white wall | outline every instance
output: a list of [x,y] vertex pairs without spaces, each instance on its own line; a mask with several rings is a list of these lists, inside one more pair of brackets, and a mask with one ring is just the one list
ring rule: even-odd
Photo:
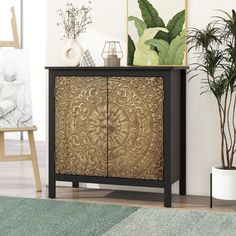
[[23,40],[24,44],[23,47],[29,51],[30,62],[31,70],[32,104],[33,108],[33,120],[34,124],[38,127],[38,131],[35,134],[35,140],[46,140],[46,108],[45,110],[46,103],[46,82],[44,66],[46,65],[46,37],[45,24],[46,26],[45,0],[39,0],[35,1],[29,0],[23,0],[23,7],[24,5],[23,13],[24,17],[23,19],[24,27]]
[[[219,124],[215,101],[211,95],[204,95],[200,96],[200,80],[196,79],[187,84],[187,193],[191,195],[209,195],[209,174],[213,165],[219,165]],[[126,35],[127,31],[126,26],[126,0],[92,0],[93,12],[92,14],[94,22],[89,28],[86,34],[81,37],[80,41],[83,47],[90,49],[98,66],[103,64],[101,53],[104,41],[115,39],[121,41],[121,45],[126,54]],[[216,14],[215,9],[221,9],[229,11],[233,8],[236,9],[236,0],[216,0],[188,0],[188,26],[193,27],[202,28],[211,20],[211,16]],[[61,32],[56,25],[58,18],[56,12],[57,9],[64,6],[65,0],[51,0],[47,2],[47,65],[60,65],[59,53],[60,49],[64,42],[60,40]],[[193,59],[194,55],[192,53],[187,57],[190,63]],[[126,55],[122,61],[122,65],[126,65]],[[177,184],[173,188],[177,190]]]

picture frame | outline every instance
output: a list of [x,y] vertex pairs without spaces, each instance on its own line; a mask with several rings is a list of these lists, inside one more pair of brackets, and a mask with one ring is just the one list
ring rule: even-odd
[[24,49],[16,49],[4,48],[0,50],[0,128],[16,128],[33,127],[32,108],[31,90],[30,83],[30,63],[29,58],[28,51]]
[[187,44],[186,40],[187,22],[187,0],[169,0],[170,2],[168,5],[168,0],[127,0],[127,66],[153,66],[166,67],[170,66],[179,67],[187,66]]

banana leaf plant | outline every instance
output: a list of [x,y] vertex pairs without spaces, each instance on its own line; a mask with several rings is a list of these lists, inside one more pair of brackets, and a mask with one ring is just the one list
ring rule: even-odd
[[234,161],[236,154],[236,114],[235,116],[236,108],[236,14],[234,10],[230,13],[222,11],[216,16],[215,16],[213,21],[207,25],[205,29],[200,30],[195,28],[188,30],[187,41],[189,47],[189,51],[194,50],[197,55],[197,59],[195,63],[190,64],[190,68],[189,72],[190,76],[190,80],[194,78],[201,78],[202,90],[201,94],[210,92],[215,98],[218,110],[220,123],[221,147],[220,158],[221,156],[221,168],[226,169],[235,169],[234,165]]
[[161,65],[183,65],[186,43],[186,34],[184,26],[185,20],[185,9],[179,12],[171,18],[166,25],[157,11],[150,2],[149,0],[137,0],[141,12],[142,20],[135,16],[129,16],[128,19],[129,21],[133,21],[136,28],[139,38],[137,43],[135,44],[130,35],[128,35],[128,65],[144,65],[142,66],[150,65],[154,66]]

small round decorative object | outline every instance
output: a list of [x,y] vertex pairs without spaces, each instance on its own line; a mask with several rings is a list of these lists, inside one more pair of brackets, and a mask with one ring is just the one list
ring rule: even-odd
[[61,59],[63,63],[64,64],[68,66],[77,66],[79,65],[82,58],[83,53],[83,49],[82,48],[76,40],[77,39],[71,39],[62,47],[61,54]]

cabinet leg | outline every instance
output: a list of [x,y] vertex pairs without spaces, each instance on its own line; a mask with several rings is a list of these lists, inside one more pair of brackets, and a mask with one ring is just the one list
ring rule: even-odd
[[171,207],[172,205],[172,195],[171,188],[171,184],[166,186],[165,185],[164,192],[164,207]]
[[79,188],[79,182],[72,182],[72,187],[75,188]]
[[49,180],[49,198],[55,198],[56,196],[56,181],[54,180]]
[[180,195],[186,195],[186,179],[180,179],[179,184],[179,191]]

